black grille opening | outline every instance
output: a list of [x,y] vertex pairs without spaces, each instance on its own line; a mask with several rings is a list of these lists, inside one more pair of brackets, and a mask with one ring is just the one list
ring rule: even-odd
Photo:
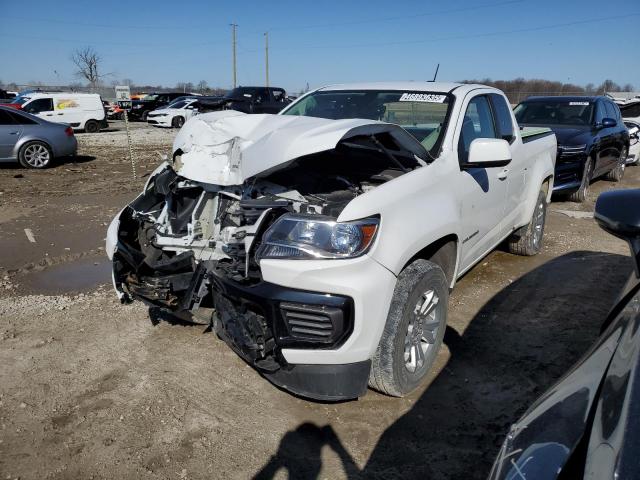
[[344,316],[341,308],[325,306],[303,304],[286,302],[281,302],[280,308],[289,334],[292,338],[323,343],[334,343],[344,330]]

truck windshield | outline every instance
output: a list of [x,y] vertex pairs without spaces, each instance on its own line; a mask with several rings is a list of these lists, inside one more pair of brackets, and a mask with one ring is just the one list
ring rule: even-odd
[[588,101],[564,101],[538,101],[524,102],[518,105],[514,111],[515,116],[519,124],[554,125],[589,125],[592,123],[594,104]]
[[396,124],[402,127],[415,137],[432,154],[438,149],[444,134],[449,111],[453,102],[451,95],[435,92],[388,90],[335,90],[333,91],[317,91],[301,99],[282,112],[283,115],[296,115],[335,119],[344,119],[355,118],[375,120]]

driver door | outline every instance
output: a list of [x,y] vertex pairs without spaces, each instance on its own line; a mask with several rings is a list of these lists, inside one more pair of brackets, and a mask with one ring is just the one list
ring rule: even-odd
[[500,138],[493,117],[488,95],[481,94],[474,97],[468,102],[460,130],[458,144],[458,156],[461,168],[457,194],[461,200],[461,271],[468,268],[500,241],[502,220],[504,215],[508,188],[508,169],[503,167],[468,167],[464,165],[468,160],[470,146],[473,140],[480,138]]

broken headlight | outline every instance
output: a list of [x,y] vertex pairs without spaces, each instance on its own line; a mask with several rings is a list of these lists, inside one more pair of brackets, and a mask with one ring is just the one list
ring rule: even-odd
[[269,258],[292,259],[352,258],[366,252],[373,242],[379,225],[379,218],[374,217],[356,221],[346,222],[336,222],[334,218],[318,216],[308,216],[285,214],[278,219],[265,233],[262,244],[255,255],[258,260]]

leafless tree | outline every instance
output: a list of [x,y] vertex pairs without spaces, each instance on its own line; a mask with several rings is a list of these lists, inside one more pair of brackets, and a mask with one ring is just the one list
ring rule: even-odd
[[199,93],[204,94],[208,89],[208,85],[206,81],[205,80],[201,80],[197,85],[197,91],[198,89]]
[[87,80],[91,87],[96,87],[103,76],[99,74],[99,69],[101,58],[97,52],[91,47],[89,46],[84,48],[75,50],[72,54],[71,59],[77,68],[76,75]]

